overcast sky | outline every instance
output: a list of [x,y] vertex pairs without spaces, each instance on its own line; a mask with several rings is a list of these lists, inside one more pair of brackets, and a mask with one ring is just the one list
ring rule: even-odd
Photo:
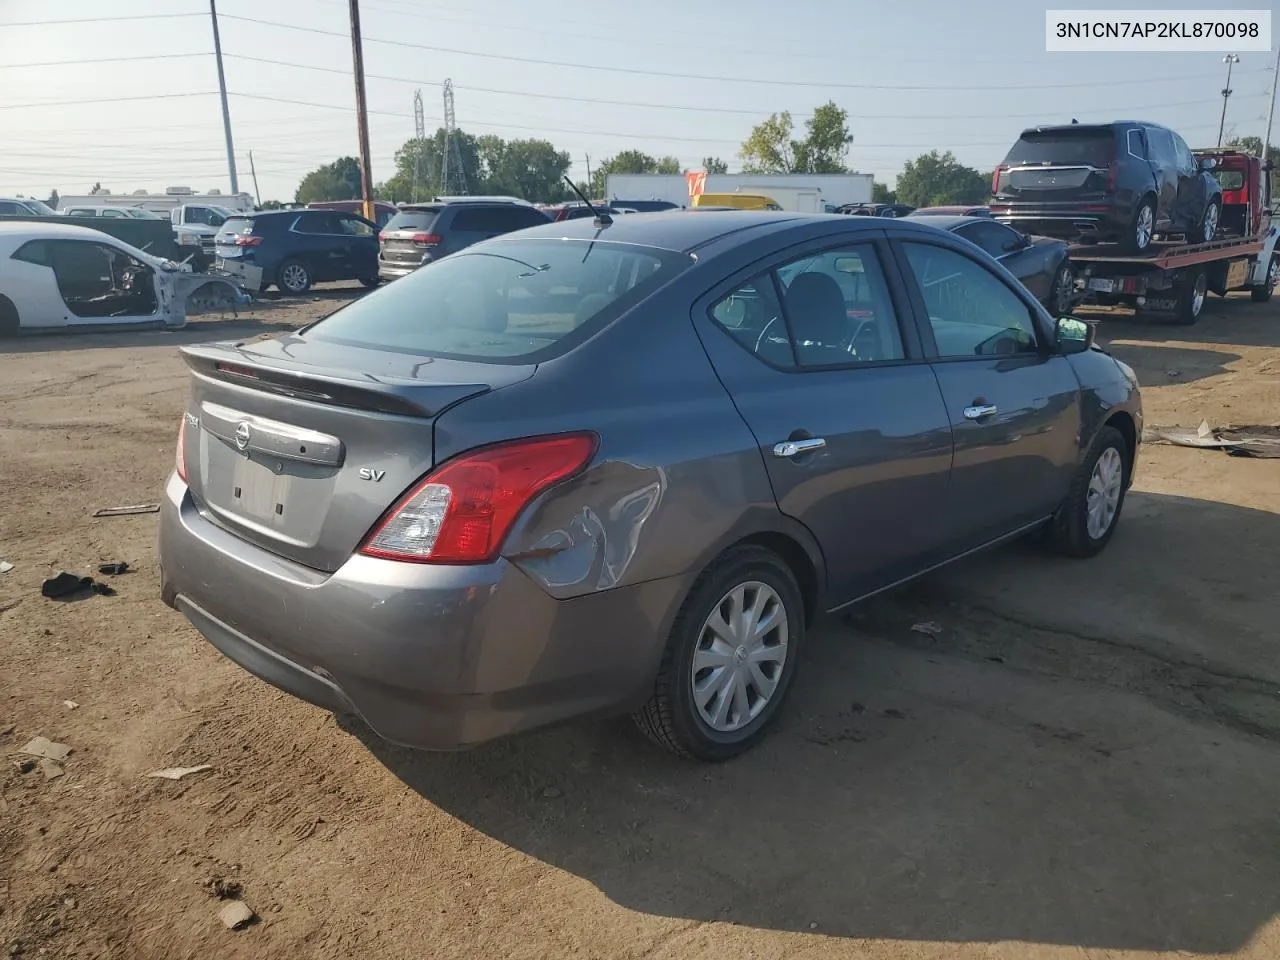
[[[754,123],[773,111],[790,110],[798,121],[829,98],[848,110],[854,139],[848,166],[892,182],[904,161],[932,148],[951,149],[962,161],[986,170],[999,161],[1023,126],[1071,120],[1144,119],[1175,126],[1193,146],[1215,143],[1225,71],[1221,54],[1088,54],[1044,52],[1044,9],[1067,4],[828,0],[644,0],[635,3],[604,0],[361,0],[375,181],[391,175],[393,153],[413,132],[412,93],[421,88],[428,132],[442,124],[441,82],[453,78],[459,127],[473,134],[545,138],[574,157],[574,174],[625,148],[676,157],[692,168],[706,155],[721,155],[735,170],[738,147]],[[96,180],[114,192],[166,186],[229,189],[208,3],[176,0],[162,6],[145,0],[60,0],[56,3],[0,0],[0,194],[85,193]],[[248,154],[253,151],[261,199],[290,200],[302,174],[357,147],[346,0],[218,0],[222,42],[241,190],[253,191]],[[1247,52],[1235,68],[1227,120],[1228,133],[1263,135],[1273,55]],[[77,18],[92,22],[26,26],[21,23]],[[1214,6],[1165,1],[1158,8]]]

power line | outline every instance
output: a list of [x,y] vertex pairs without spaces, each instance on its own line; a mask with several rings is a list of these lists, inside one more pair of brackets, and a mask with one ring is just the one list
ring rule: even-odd
[[193,17],[203,17],[204,13],[150,13],[152,14],[108,17],[78,18],[58,20],[29,21],[0,23],[0,27],[27,27],[57,25],[116,22]]
[[96,64],[119,63],[204,57],[212,55],[208,52],[161,54],[98,58],[91,58],[76,60],[52,61],[33,63],[0,64],[0,69],[9,69],[47,67],[57,67]]
[[95,104],[129,102],[208,96],[216,96],[216,91],[201,92],[137,95],[130,96],[62,101],[51,101],[17,104],[0,104],[0,110],[36,108],[75,105],[91,105]]
[[[614,66],[604,66],[450,48],[398,40],[381,39],[367,36],[363,39],[368,42],[507,62],[675,79],[743,83],[778,86],[839,89],[934,92],[941,90],[971,92],[1009,90],[1009,84],[974,86],[948,84],[938,85],[899,85],[844,83],[829,81],[773,80],[759,77],[738,77],[680,73]],[[1037,85],[1017,84],[1019,90],[1090,88],[1108,88],[1125,84],[1184,81],[1215,76],[1210,74],[1199,75],[1183,74],[1175,77],[1148,77],[1120,80]],[[347,35],[340,32],[224,13],[224,19],[347,39]]]

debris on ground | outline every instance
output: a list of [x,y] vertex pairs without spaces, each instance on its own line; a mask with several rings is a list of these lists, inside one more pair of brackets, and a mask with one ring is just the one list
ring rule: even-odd
[[160,778],[177,781],[189,775],[213,769],[210,764],[204,764],[191,767],[182,767],[168,768],[152,772],[146,775],[150,778]]
[[43,736],[37,736],[27,743],[19,752],[26,755],[52,760],[59,763],[65,761],[72,751],[68,746],[54,742]]
[[49,759],[41,759],[37,765],[40,770],[46,779],[50,780],[58,778],[64,775],[65,771],[60,764]]
[[238,900],[243,894],[242,884],[237,881],[215,877],[206,882],[205,887],[208,892],[220,900]]
[[911,631],[928,635],[940,635],[943,631],[942,627],[933,621],[924,621],[916,623],[911,626]]
[[9,723],[0,728],[0,736],[5,736],[13,732],[16,725],[12,723]]
[[130,567],[128,563],[123,561],[98,564],[98,572],[105,575],[120,575],[129,571]]
[[64,705],[67,709],[73,710],[78,708],[80,704],[73,700],[67,699],[63,701]]
[[88,591],[104,596],[114,596],[116,591],[108,585],[99,582],[88,576],[81,577],[62,570],[53,577],[46,579],[43,583],[41,589],[42,596],[51,599],[66,599]]
[[0,574],[8,573],[15,567],[11,562],[0,560]]
[[1264,425],[1213,428],[1206,419],[1195,429],[1179,427],[1165,428],[1153,428],[1144,432],[1143,442],[1159,443],[1205,449],[1226,449],[1229,455],[1260,458],[1280,458],[1280,426]]
[[96,517],[110,517],[154,513],[159,512],[160,504],[143,504],[104,508],[98,510],[92,515]]
[[543,789],[542,794],[543,798],[548,799],[554,799],[558,798],[562,795],[562,791],[560,789],[553,786],[549,786]]
[[256,918],[256,914],[245,904],[237,899],[229,902],[218,912],[219,919],[228,929],[239,930],[246,926]]

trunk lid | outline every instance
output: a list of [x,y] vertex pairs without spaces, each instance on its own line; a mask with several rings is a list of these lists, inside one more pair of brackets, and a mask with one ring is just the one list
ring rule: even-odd
[[233,217],[226,220],[213,238],[214,252],[217,257],[224,259],[236,259],[242,257],[246,248],[236,243],[236,239],[251,236],[255,225],[253,219],[244,217]]
[[385,262],[414,265],[422,263],[439,244],[440,239],[432,230],[438,219],[439,207],[403,209],[390,219],[379,235],[380,256]]
[[203,515],[240,537],[274,553],[316,569],[333,572],[348,559],[375,523],[403,492],[433,466],[433,424],[441,412],[456,403],[532,376],[534,366],[426,358],[292,337],[246,344],[205,344],[181,350],[193,374],[185,443],[188,485]]
[[1108,193],[1109,167],[1116,159],[1116,135],[1111,127],[1079,126],[1026,131],[1010,151],[999,169],[994,192],[997,199],[1016,202],[1056,204],[1101,200]]

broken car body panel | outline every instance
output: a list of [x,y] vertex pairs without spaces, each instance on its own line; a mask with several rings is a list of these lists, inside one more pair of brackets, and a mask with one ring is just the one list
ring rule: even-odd
[[229,279],[191,272],[168,260],[157,258],[105,233],[75,225],[23,222],[0,224],[0,325],[7,319],[11,331],[80,327],[155,326],[178,328],[185,325],[188,315],[214,310],[227,310],[249,301],[248,295]]

